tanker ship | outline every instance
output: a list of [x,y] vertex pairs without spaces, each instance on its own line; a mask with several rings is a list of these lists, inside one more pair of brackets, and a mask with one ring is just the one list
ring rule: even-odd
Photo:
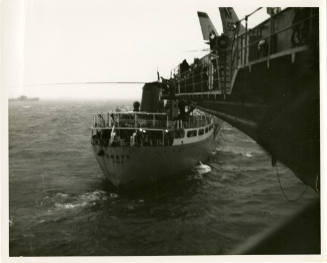
[[141,104],[135,101],[133,111],[98,113],[93,116],[92,136],[91,142],[95,156],[106,178],[115,186],[121,188],[130,188],[153,183],[168,177],[177,176],[191,170],[198,162],[206,160],[215,147],[214,138],[222,125],[210,115],[204,113],[194,109],[191,105],[186,105],[176,100],[161,100],[162,89],[166,86],[158,81],[144,84]]

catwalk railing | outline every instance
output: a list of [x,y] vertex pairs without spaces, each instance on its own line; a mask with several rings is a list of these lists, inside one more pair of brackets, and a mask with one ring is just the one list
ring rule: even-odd
[[250,67],[255,64],[266,62],[266,67],[269,68],[271,60],[277,57],[293,54],[304,50],[313,44],[313,36],[319,32],[318,28],[319,22],[318,15],[319,11],[318,8],[287,8],[279,13],[275,14],[252,29],[248,29],[248,21],[252,14],[244,18],[245,24],[245,28],[244,32],[240,32],[240,27],[236,27],[228,48],[220,50],[218,49],[211,50],[211,53],[199,59],[195,59],[193,64],[180,65],[172,71],[170,82],[173,86],[173,90],[175,95],[228,94],[232,91],[239,68]]
[[157,113],[135,112],[109,112],[107,113],[98,113],[93,115],[93,129],[112,129],[113,127],[116,129],[137,129],[160,130],[184,129],[202,127],[210,124],[212,119],[208,116],[202,114],[200,115],[190,115],[181,117],[174,120],[169,120],[167,113]]

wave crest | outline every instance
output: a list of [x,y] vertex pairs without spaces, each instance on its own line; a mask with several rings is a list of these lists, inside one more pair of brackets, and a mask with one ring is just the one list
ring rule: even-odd
[[56,209],[72,209],[81,207],[92,206],[96,205],[98,202],[107,200],[108,198],[108,193],[102,190],[96,190],[92,192],[88,192],[77,196],[70,195],[65,193],[56,193],[53,197],[47,196],[41,201],[41,206],[44,206],[53,207]]

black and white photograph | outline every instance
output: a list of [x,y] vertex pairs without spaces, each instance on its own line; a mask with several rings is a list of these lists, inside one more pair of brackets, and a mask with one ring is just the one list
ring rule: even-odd
[[1,0],[1,7],[1,220],[1,262],[102,262],[189,261],[196,262],[230,260],[247,260],[254,254],[264,261],[278,261],[282,255],[287,260],[326,261],[326,241],[324,157],[324,140],[323,102],[326,67],[326,3],[322,1],[259,1],[167,0]]

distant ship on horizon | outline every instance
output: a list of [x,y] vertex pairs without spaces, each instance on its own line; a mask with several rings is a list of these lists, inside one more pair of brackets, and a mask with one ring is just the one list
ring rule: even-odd
[[28,97],[25,95],[21,95],[21,96],[14,98],[9,98],[9,101],[39,101],[39,98],[37,97]]

